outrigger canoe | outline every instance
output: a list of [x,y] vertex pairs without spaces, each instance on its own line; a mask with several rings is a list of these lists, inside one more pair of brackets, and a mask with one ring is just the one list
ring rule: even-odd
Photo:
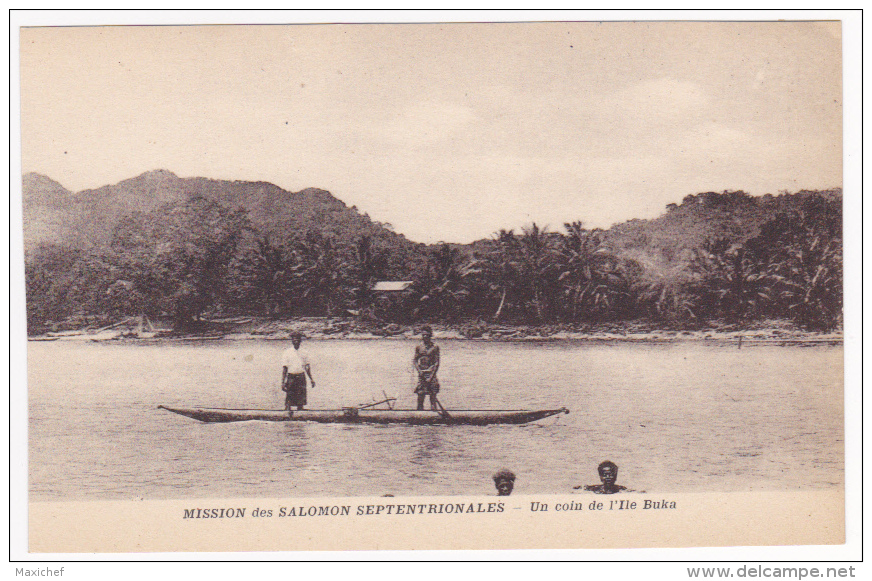
[[173,408],[160,405],[159,408],[206,423],[219,423],[255,420],[268,421],[305,421],[325,423],[350,423],[433,425],[464,425],[524,424],[559,414],[568,414],[569,410],[565,407],[547,410],[455,410],[425,411],[394,409],[363,409],[352,407],[333,410],[291,410],[200,408]]

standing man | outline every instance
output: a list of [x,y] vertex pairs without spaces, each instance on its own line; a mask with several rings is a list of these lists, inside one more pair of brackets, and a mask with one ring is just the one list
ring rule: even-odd
[[293,332],[291,338],[293,347],[285,350],[282,355],[282,390],[286,392],[285,409],[290,410],[295,405],[299,411],[303,409],[307,402],[306,377],[308,375],[311,387],[315,388],[315,382],[312,376],[310,366],[306,352],[300,348],[303,336],[298,332]]
[[423,410],[424,397],[429,395],[431,410],[437,410],[436,397],[440,388],[436,373],[440,363],[440,352],[439,347],[432,343],[433,332],[430,326],[425,325],[422,329],[423,344],[416,346],[414,355],[413,364],[418,374],[418,381],[415,391],[417,395],[417,410]]

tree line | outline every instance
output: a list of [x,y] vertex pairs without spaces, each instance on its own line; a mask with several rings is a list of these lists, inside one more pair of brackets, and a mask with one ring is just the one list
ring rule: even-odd
[[[109,245],[85,249],[44,243],[26,256],[27,316],[31,335],[69,318],[116,318],[144,314],[153,318],[170,317],[177,332],[194,331],[205,316],[223,315],[356,317],[373,323],[472,322],[537,325],[580,324],[645,320],[665,328],[696,328],[718,321],[740,325],[763,319],[787,319],[808,330],[831,330],[842,325],[842,218],[840,202],[818,195],[810,195],[781,208],[748,239],[709,238],[668,272],[647,268],[610,242],[609,231],[585,228],[581,221],[567,223],[557,232],[534,224],[519,231],[503,230],[473,245],[391,245],[369,235],[350,240],[312,225],[309,230],[281,233],[259,231],[244,210],[228,208],[203,196],[167,205],[153,212],[131,214],[115,226]],[[372,289],[379,280],[408,280],[414,283],[405,293],[380,293]]]

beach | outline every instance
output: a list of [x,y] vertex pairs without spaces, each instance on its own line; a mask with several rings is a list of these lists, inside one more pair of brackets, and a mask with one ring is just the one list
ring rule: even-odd
[[[432,324],[435,339],[460,339],[476,341],[567,341],[653,343],[674,342],[707,342],[778,345],[843,344],[843,332],[839,329],[826,333],[803,330],[788,321],[766,320],[745,326],[717,323],[693,329],[662,329],[644,322],[626,322],[590,325],[506,325],[477,322],[450,324]],[[306,338],[322,340],[412,339],[418,337],[421,325],[382,324],[362,322],[349,318],[303,317],[282,319],[247,317],[217,317],[204,320],[202,332],[178,334],[156,322],[154,330],[142,332],[133,325],[118,325],[111,328],[91,326],[50,331],[30,337],[31,340],[156,341],[195,340],[289,340],[291,332],[301,332]]]

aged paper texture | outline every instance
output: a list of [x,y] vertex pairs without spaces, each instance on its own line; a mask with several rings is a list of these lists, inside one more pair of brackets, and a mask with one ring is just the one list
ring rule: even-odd
[[[534,497],[518,496],[504,500],[501,512],[486,512],[498,499],[486,497],[446,497],[343,499],[212,499],[192,501],[95,502],[33,503],[30,508],[32,551],[60,553],[93,552],[159,552],[192,551],[205,552],[381,550],[418,550],[628,548],[667,548],[705,546],[838,544],[844,542],[843,495],[837,492],[690,494],[628,496],[618,499],[574,495]],[[234,509],[236,516],[218,519],[192,518],[198,508]],[[303,512],[302,516],[279,516],[281,509]],[[653,508],[654,504],[670,506],[674,502],[677,508]],[[448,506],[456,507],[457,512],[445,513]],[[600,503],[604,506],[591,508],[592,503]]]
[[733,22],[584,22],[295,25],[21,27],[20,90],[24,268],[27,318],[27,548],[31,554],[382,550],[579,549],[835,545],[846,542],[843,224],[842,27],[839,21]]

